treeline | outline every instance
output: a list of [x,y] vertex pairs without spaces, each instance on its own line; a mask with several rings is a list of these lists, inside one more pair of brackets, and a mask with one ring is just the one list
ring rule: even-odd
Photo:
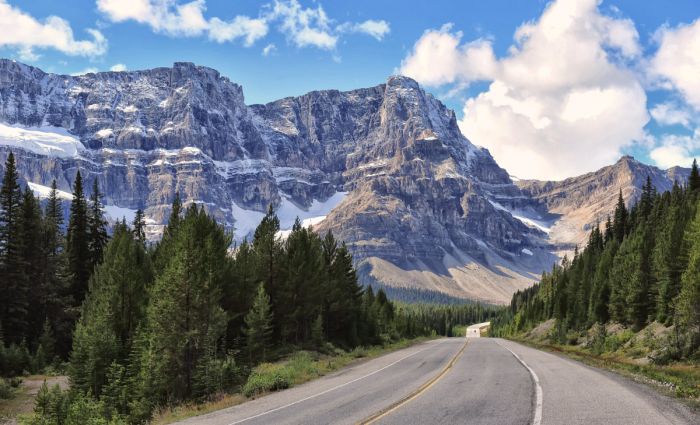
[[433,332],[437,334],[450,337],[464,335],[454,335],[453,330],[455,326],[460,326],[477,323],[482,323],[491,320],[504,308],[500,306],[495,306],[483,305],[479,303],[459,304],[447,304],[449,305],[438,304],[398,303],[397,308],[402,312],[404,316],[413,318],[413,322],[422,324],[425,328],[424,333],[428,333]]
[[92,195],[86,200],[80,173],[76,174],[68,224],[64,226],[55,181],[43,211],[29,188],[21,190],[12,154],[7,159],[0,200],[0,243],[2,282],[2,336],[0,363],[5,376],[40,370],[51,362],[57,369],[65,360],[71,385],[69,392],[43,387],[37,398],[36,414],[27,422],[46,424],[99,423],[144,423],[156,408],[191,400],[200,400],[239,388],[257,363],[276,360],[300,349],[327,351],[379,344],[424,335],[449,335],[453,325],[468,323],[487,314],[481,306],[407,306],[391,303],[384,291],[360,287],[349,250],[329,233],[322,237],[296,222],[286,241],[278,238],[279,221],[271,207],[251,239],[233,248],[232,235],[195,204],[185,209],[177,195],[161,241],[149,245],[145,239],[143,213],[138,211],[133,223],[118,222],[109,237],[99,190],[94,181]]
[[57,196],[55,181],[44,209],[29,187],[21,190],[13,154],[10,152],[5,165],[5,171],[0,190],[0,301],[0,369],[0,375],[7,376],[20,374],[24,371],[37,371],[50,364],[66,359],[71,350],[73,329],[86,293],[91,270],[100,262],[107,242],[107,230],[100,200],[101,195],[95,181],[89,199],[85,197],[81,175],[77,173],[69,222],[65,227],[61,202]]
[[545,320],[557,319],[553,337],[560,342],[566,342],[568,332],[581,332],[596,324],[616,322],[638,330],[655,321],[674,328],[665,351],[657,360],[664,361],[697,356],[700,346],[700,209],[697,202],[700,197],[700,177],[697,164],[694,160],[688,183],[682,187],[676,183],[671,191],[658,194],[648,177],[637,204],[628,211],[620,193],[613,217],[608,219],[601,231],[598,225],[592,229],[586,248],[582,252],[576,251],[572,259],[566,258],[549,273],[544,273],[540,282],[532,287],[514,294],[510,307],[493,321],[491,333],[498,335],[511,335],[528,329]]

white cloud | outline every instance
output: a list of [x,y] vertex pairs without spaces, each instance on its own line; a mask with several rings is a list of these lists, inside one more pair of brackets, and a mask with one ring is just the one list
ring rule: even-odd
[[220,43],[234,40],[239,38],[243,38],[245,47],[252,46],[257,40],[264,37],[268,31],[267,23],[262,19],[254,19],[243,16],[237,16],[232,21],[226,22],[216,18],[212,18],[210,22],[209,34],[209,38]]
[[680,107],[672,102],[665,102],[655,105],[650,111],[650,112],[655,121],[661,125],[676,125],[678,124],[687,127],[690,125],[691,115],[689,111]]
[[276,51],[276,47],[275,44],[271,43],[270,43],[263,48],[262,53],[263,56],[268,56]]
[[177,37],[192,37],[206,34],[210,39],[220,43],[242,39],[246,46],[252,45],[256,40],[265,36],[268,30],[267,24],[263,19],[238,16],[229,21],[214,17],[210,19],[205,18],[206,5],[204,0],[196,0],[185,3],[180,3],[176,0],[97,0],[98,10],[113,22],[123,22],[131,20],[151,27],[155,32]]
[[330,26],[331,22],[324,10],[320,4],[315,8],[303,8],[297,0],[282,1],[276,0],[270,8],[270,12],[266,15],[268,20],[280,20],[280,31],[284,33],[290,42],[298,47],[312,46],[323,49],[330,50],[334,49],[338,40],[338,36],[333,34]]
[[690,167],[694,158],[698,156],[695,154],[700,147],[700,128],[695,130],[692,135],[666,135],[662,137],[659,145],[650,151],[650,157],[659,167],[666,168],[677,166]]
[[659,45],[657,52],[651,61],[651,75],[661,79],[662,85],[668,88],[675,88],[682,94],[685,100],[700,112],[700,19],[696,19],[693,23],[686,25],[680,25],[674,28],[664,27],[659,30],[656,35]]
[[641,54],[637,32],[631,20],[607,17],[598,10],[599,0],[558,0],[549,4],[539,19],[522,25],[515,32],[515,42],[505,57],[496,59],[490,41],[484,39],[463,43],[461,32],[451,32],[450,26],[424,33],[402,64],[401,71],[427,85],[466,84],[479,80],[491,81],[488,90],[466,101],[463,120],[458,123],[463,133],[475,143],[487,147],[501,166],[519,177],[557,179],[593,170],[615,161],[625,146],[645,139],[643,128],[649,119],[646,107],[646,94],[637,76],[624,64],[638,59]]
[[346,23],[338,26],[336,30],[340,32],[353,32],[366,34],[380,41],[390,32],[390,27],[389,23],[383,20],[367,20],[361,23]]
[[246,47],[250,47],[258,40],[267,36],[271,23],[278,23],[278,28],[286,37],[289,42],[298,47],[314,47],[326,50],[335,50],[341,33],[350,32],[366,34],[380,41],[390,32],[389,23],[383,20],[369,20],[359,23],[351,22],[336,26],[319,3],[316,7],[303,7],[298,0],[278,0],[262,6],[260,16],[256,18],[240,15],[230,20],[223,20],[218,17],[205,18],[206,4],[205,0],[191,0],[185,3],[178,0],[97,0],[98,10],[112,22],[134,21],[149,26],[155,32],[175,37],[192,37],[205,35],[211,40],[220,43],[235,41],[240,39]]
[[8,4],[6,0],[0,0],[0,46],[6,46],[16,48],[21,59],[29,61],[36,60],[40,57],[34,50],[39,49],[54,49],[66,54],[74,56],[98,56],[104,54],[107,50],[108,43],[103,34],[93,28],[85,30],[93,39],[76,40],[70,25],[66,20],[56,16],[49,16],[42,22],[19,9]]
[[120,63],[113,65],[110,69],[110,71],[116,72],[120,72],[127,71],[127,69],[126,65]]
[[479,80],[489,79],[495,75],[498,65],[489,40],[481,39],[461,45],[462,32],[451,33],[452,24],[445,24],[438,30],[427,30],[415,44],[411,53],[402,62],[400,72],[404,75],[411,77],[424,84],[434,86],[451,83],[468,83]]

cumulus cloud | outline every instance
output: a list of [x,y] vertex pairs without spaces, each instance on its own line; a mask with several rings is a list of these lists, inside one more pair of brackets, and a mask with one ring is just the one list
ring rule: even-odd
[[656,37],[660,46],[651,62],[651,74],[660,79],[663,87],[675,89],[679,91],[687,102],[696,109],[700,111],[700,65],[700,19],[696,19],[693,23],[686,25],[680,25],[674,28],[668,27],[663,27],[657,32]]
[[632,21],[603,15],[598,8],[599,0],[558,0],[549,4],[539,19],[521,25],[515,32],[515,43],[504,57],[496,58],[489,39],[462,42],[462,34],[447,26],[424,33],[402,64],[401,72],[427,85],[466,84],[479,80],[490,81],[488,90],[466,101],[463,120],[458,123],[463,133],[475,143],[487,147],[498,162],[512,174],[525,178],[559,179],[593,170],[615,161],[621,153],[622,148],[645,138],[643,129],[649,119],[646,107],[646,94],[637,76],[624,63],[640,58],[641,52],[638,34]]
[[192,37],[206,34],[211,40],[221,43],[242,39],[245,46],[249,46],[267,34],[268,26],[264,19],[244,16],[237,16],[228,21],[215,17],[208,19],[203,15],[206,10],[206,4],[204,0],[196,0],[185,3],[180,3],[176,0],[97,0],[98,10],[112,22],[118,22],[133,21],[150,26],[153,31],[176,37]]
[[8,4],[6,0],[0,0],[0,46],[16,48],[21,59],[29,61],[37,60],[40,56],[36,53],[36,49],[53,49],[72,56],[85,56],[90,57],[102,55],[107,51],[108,43],[102,33],[95,29],[86,29],[91,39],[76,40],[70,25],[66,20],[56,16],[50,16],[41,21],[17,8]]
[[290,42],[298,47],[314,46],[323,49],[331,50],[335,48],[339,37],[333,33],[331,26],[331,21],[320,4],[315,8],[304,8],[297,0],[283,1],[276,0],[271,7],[267,17],[270,20],[280,20],[280,29],[287,37]]
[[475,81],[489,79],[497,74],[498,63],[489,40],[481,39],[461,44],[462,32],[451,32],[453,24],[446,24],[437,30],[427,30],[415,44],[412,51],[402,62],[400,72],[417,80],[424,84],[432,86],[455,83],[464,83],[468,84]]
[[650,153],[650,157],[660,168],[668,168],[679,165],[685,167],[689,167],[695,157],[692,153],[700,147],[700,129],[696,129],[692,135],[666,135],[662,137],[660,145],[652,149]]
[[650,111],[651,115],[658,124],[663,125],[681,125],[685,127],[689,127],[691,120],[691,115],[689,111],[679,106],[672,102],[665,102],[655,105]]
[[110,71],[116,72],[120,72],[127,71],[127,69],[126,65],[119,63],[117,64],[116,64],[111,67],[110,66]]
[[361,23],[347,23],[337,26],[319,3],[316,7],[304,7],[296,0],[279,0],[263,5],[259,18],[239,15],[230,20],[224,20],[218,17],[205,18],[206,6],[205,0],[194,0],[184,3],[177,0],[97,0],[98,10],[112,22],[134,21],[151,27],[153,31],[175,37],[192,37],[206,35],[210,40],[221,43],[241,40],[245,46],[249,47],[267,35],[272,24],[276,24],[280,32],[284,34],[289,42],[298,47],[314,47],[326,50],[335,50],[341,33],[349,32],[366,34],[381,41],[390,31],[389,24],[383,20],[367,20]]

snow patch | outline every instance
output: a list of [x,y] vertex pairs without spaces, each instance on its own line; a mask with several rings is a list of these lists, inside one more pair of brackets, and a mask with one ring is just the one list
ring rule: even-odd
[[285,197],[282,198],[282,202],[279,208],[276,212],[280,222],[280,228],[286,230],[291,229],[297,217],[301,220],[314,219],[318,220],[315,224],[320,223],[336,206],[340,204],[349,192],[337,192],[325,201],[321,202],[317,200],[313,201],[311,206],[306,210],[299,207],[290,200]]
[[534,255],[533,252],[526,248],[524,248],[520,251],[523,253],[527,255],[532,256]]
[[79,139],[72,135],[64,128],[48,126],[36,127],[27,127],[16,125],[8,125],[0,122],[0,145],[20,148],[40,155],[63,158],[75,157],[85,149]]
[[[31,182],[27,182],[28,186],[34,193],[37,196],[41,199],[45,199],[49,198],[51,190],[50,187]],[[66,191],[57,190],[57,198],[65,200],[72,200],[73,197],[71,193],[65,192]]]
[[534,218],[526,216],[525,212],[517,210],[511,210],[505,207],[499,203],[491,200],[488,202],[495,208],[507,212],[514,218],[520,221],[528,227],[535,228],[547,234],[551,232],[551,224],[539,219]]
[[122,217],[126,219],[127,223],[132,223],[135,217],[136,211],[132,209],[120,207],[112,205],[105,205],[104,209],[107,216],[109,221],[117,221],[122,220]]
[[96,137],[101,138],[107,138],[112,136],[113,134],[113,130],[111,129],[104,129],[97,131],[95,134]]
[[[309,218],[302,220],[301,225],[304,228],[308,228],[316,225],[320,223],[327,217],[325,215],[323,216]],[[287,230],[281,230],[277,232],[276,236],[284,240],[288,238],[292,231],[291,228]]]
[[240,240],[252,234],[265,216],[265,213],[253,210],[248,210],[240,207],[234,202],[232,202],[232,214],[235,221],[234,226],[234,234],[236,239]]

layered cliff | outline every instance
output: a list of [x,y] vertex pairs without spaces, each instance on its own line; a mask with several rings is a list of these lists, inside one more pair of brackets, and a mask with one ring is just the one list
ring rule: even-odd
[[97,178],[112,216],[144,208],[153,234],[163,225],[176,192],[187,202],[201,204],[240,239],[249,235],[270,203],[278,210],[283,228],[289,228],[297,215],[321,231],[332,230],[351,247],[365,281],[397,286],[435,289],[452,295],[504,303],[514,290],[528,286],[553,260],[543,227],[537,223],[543,212],[537,201],[525,196],[485,150],[474,145],[460,134],[453,112],[407,77],[392,77],[379,86],[346,92],[320,91],[263,105],[245,105],[242,88],[212,69],[179,62],[172,67],[130,72],[109,72],[75,76],[55,75],[12,61],[0,60],[0,161],[12,150],[17,154],[20,176],[40,192],[55,178],[61,190],[68,191],[79,168],[89,181]]

